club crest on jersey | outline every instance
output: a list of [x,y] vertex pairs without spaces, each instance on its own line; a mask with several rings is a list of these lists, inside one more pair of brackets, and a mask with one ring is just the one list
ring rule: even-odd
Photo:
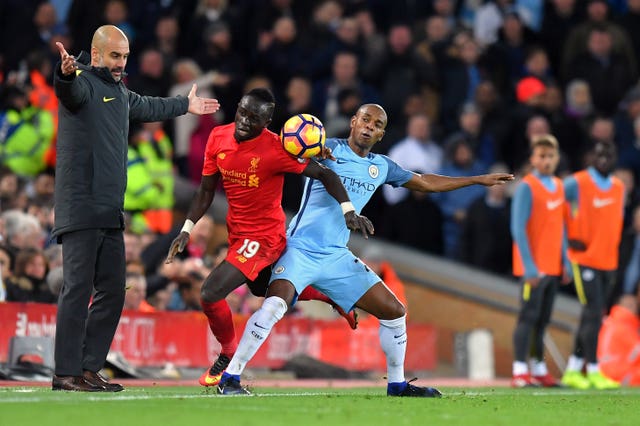
[[592,281],[595,277],[595,273],[592,269],[585,268],[582,272],[582,277],[583,281],[587,282]]
[[379,174],[379,170],[377,166],[373,165],[370,165],[368,171],[371,178],[377,178]]
[[280,265],[276,267],[273,272],[275,274],[282,274],[285,270],[284,266]]
[[256,172],[258,167],[258,163],[260,162],[260,157],[253,157],[250,161],[250,166],[248,170],[250,172],[254,173]]
[[241,263],[245,263],[247,260],[248,259],[244,256],[240,255],[235,257],[237,258],[236,259]]
[[225,159],[226,155],[225,153],[220,153],[216,156],[221,160]]

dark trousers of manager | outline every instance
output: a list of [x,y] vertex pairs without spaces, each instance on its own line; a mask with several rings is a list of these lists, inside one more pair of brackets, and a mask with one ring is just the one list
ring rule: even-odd
[[86,229],[71,232],[61,235],[63,254],[63,285],[58,302],[55,345],[55,374],[59,376],[82,376],[84,370],[99,372],[103,367],[118,324],[124,304],[126,271],[123,233],[122,229]]

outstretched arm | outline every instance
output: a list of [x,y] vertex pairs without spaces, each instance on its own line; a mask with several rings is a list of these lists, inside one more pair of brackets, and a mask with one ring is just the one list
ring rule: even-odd
[[213,201],[220,176],[221,174],[217,173],[212,175],[202,176],[201,182],[191,202],[185,222],[181,232],[174,240],[171,245],[165,262],[170,264],[178,253],[183,251],[189,240],[190,233],[194,225],[205,213],[211,205]]
[[411,190],[423,192],[443,192],[450,191],[472,185],[476,184],[486,186],[491,186],[499,184],[503,184],[514,179],[513,174],[503,173],[494,173],[490,174],[466,177],[455,177],[433,174],[427,174],[415,175],[402,186]]
[[355,213],[355,209],[350,201],[349,197],[338,175],[332,170],[318,163],[312,159],[304,170],[302,174],[308,177],[319,180],[324,186],[328,193],[341,204],[347,227],[351,230],[360,230],[365,238],[374,233],[374,229],[372,224],[368,218],[359,215]]

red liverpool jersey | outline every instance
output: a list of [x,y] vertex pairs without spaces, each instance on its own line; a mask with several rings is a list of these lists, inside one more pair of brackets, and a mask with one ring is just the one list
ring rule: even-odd
[[278,136],[265,128],[256,138],[241,142],[234,138],[235,123],[213,128],[206,146],[203,170],[202,175],[209,175],[220,173],[228,202],[227,225],[230,238],[266,236],[270,238],[282,238],[285,234],[285,215],[281,205],[282,193],[285,173],[293,173],[300,174],[308,164],[308,160],[301,160],[287,153],[283,148]]

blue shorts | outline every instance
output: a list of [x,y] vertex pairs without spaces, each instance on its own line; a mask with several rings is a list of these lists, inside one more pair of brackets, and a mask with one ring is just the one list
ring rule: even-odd
[[329,297],[347,312],[353,309],[357,301],[375,284],[382,281],[380,277],[372,271],[358,258],[346,248],[341,248],[331,253],[325,253],[321,254],[308,251],[287,245],[286,250],[273,266],[270,282],[279,279],[289,280],[295,287],[297,294],[301,293],[309,284]]

